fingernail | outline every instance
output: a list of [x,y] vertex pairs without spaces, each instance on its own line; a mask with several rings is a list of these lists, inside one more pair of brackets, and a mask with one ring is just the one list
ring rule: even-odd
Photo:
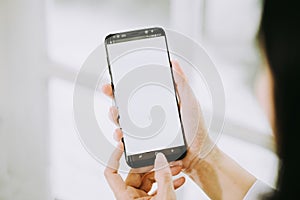
[[157,166],[157,167],[161,167],[167,163],[167,159],[165,157],[163,153],[157,153],[156,157],[155,162]]

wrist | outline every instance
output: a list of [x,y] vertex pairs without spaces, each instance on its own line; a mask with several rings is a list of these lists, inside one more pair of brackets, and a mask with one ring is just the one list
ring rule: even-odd
[[222,156],[222,152],[220,150],[217,146],[213,146],[215,147],[210,147],[212,148],[208,154],[204,156],[200,154],[196,155],[189,155],[187,158],[186,162],[187,164],[183,167],[185,168],[184,173],[188,175],[188,176],[192,176],[194,174],[193,171],[197,170],[204,170],[204,172],[208,165],[211,166],[217,166],[220,161]]
[[187,174],[193,169],[201,163],[204,161],[209,162],[216,162],[218,159],[215,157],[220,154],[219,149],[209,136],[208,135],[205,139],[201,139],[204,141],[202,145],[199,145],[200,147],[193,145],[189,148],[186,156],[183,160],[183,168],[185,169],[185,173]]
[[220,150],[216,145],[210,152],[207,156],[203,157],[198,156],[193,159],[188,167],[184,172],[186,174],[199,186],[200,186],[207,195],[212,199],[232,199],[233,197],[236,199],[242,199],[253,184],[257,179],[251,174],[244,169],[237,163],[227,155]]

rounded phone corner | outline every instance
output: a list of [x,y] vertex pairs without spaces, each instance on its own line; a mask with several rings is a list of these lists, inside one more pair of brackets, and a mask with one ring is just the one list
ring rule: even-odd
[[177,160],[181,160],[185,158],[187,154],[187,150],[185,150]]
[[107,40],[116,34],[112,33],[107,35],[106,35],[104,39],[105,44],[107,44]]
[[165,31],[162,27],[156,26],[158,27],[153,27],[158,30],[159,30],[159,31],[164,37],[166,35]]

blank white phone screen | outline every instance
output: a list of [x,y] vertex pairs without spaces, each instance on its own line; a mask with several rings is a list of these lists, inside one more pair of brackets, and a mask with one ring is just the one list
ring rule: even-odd
[[107,51],[109,59],[111,74],[113,80],[115,101],[118,108],[120,117],[119,122],[124,135],[125,148],[127,155],[137,154],[185,145],[184,144],[184,138],[179,115],[172,76],[172,72],[170,67],[166,44],[164,36],[156,37],[120,42],[111,44],[107,44]]

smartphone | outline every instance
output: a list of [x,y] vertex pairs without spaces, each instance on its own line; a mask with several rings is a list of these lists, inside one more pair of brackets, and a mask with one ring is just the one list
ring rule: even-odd
[[149,28],[110,34],[105,37],[105,44],[108,67],[113,91],[114,101],[119,111],[119,123],[123,133],[122,141],[124,145],[125,158],[128,165],[133,168],[136,168],[153,165],[157,153],[160,152],[164,154],[169,162],[181,159],[186,155],[187,145],[182,122],[179,104],[179,100],[174,79],[174,74],[170,58],[165,31],[159,27]]

